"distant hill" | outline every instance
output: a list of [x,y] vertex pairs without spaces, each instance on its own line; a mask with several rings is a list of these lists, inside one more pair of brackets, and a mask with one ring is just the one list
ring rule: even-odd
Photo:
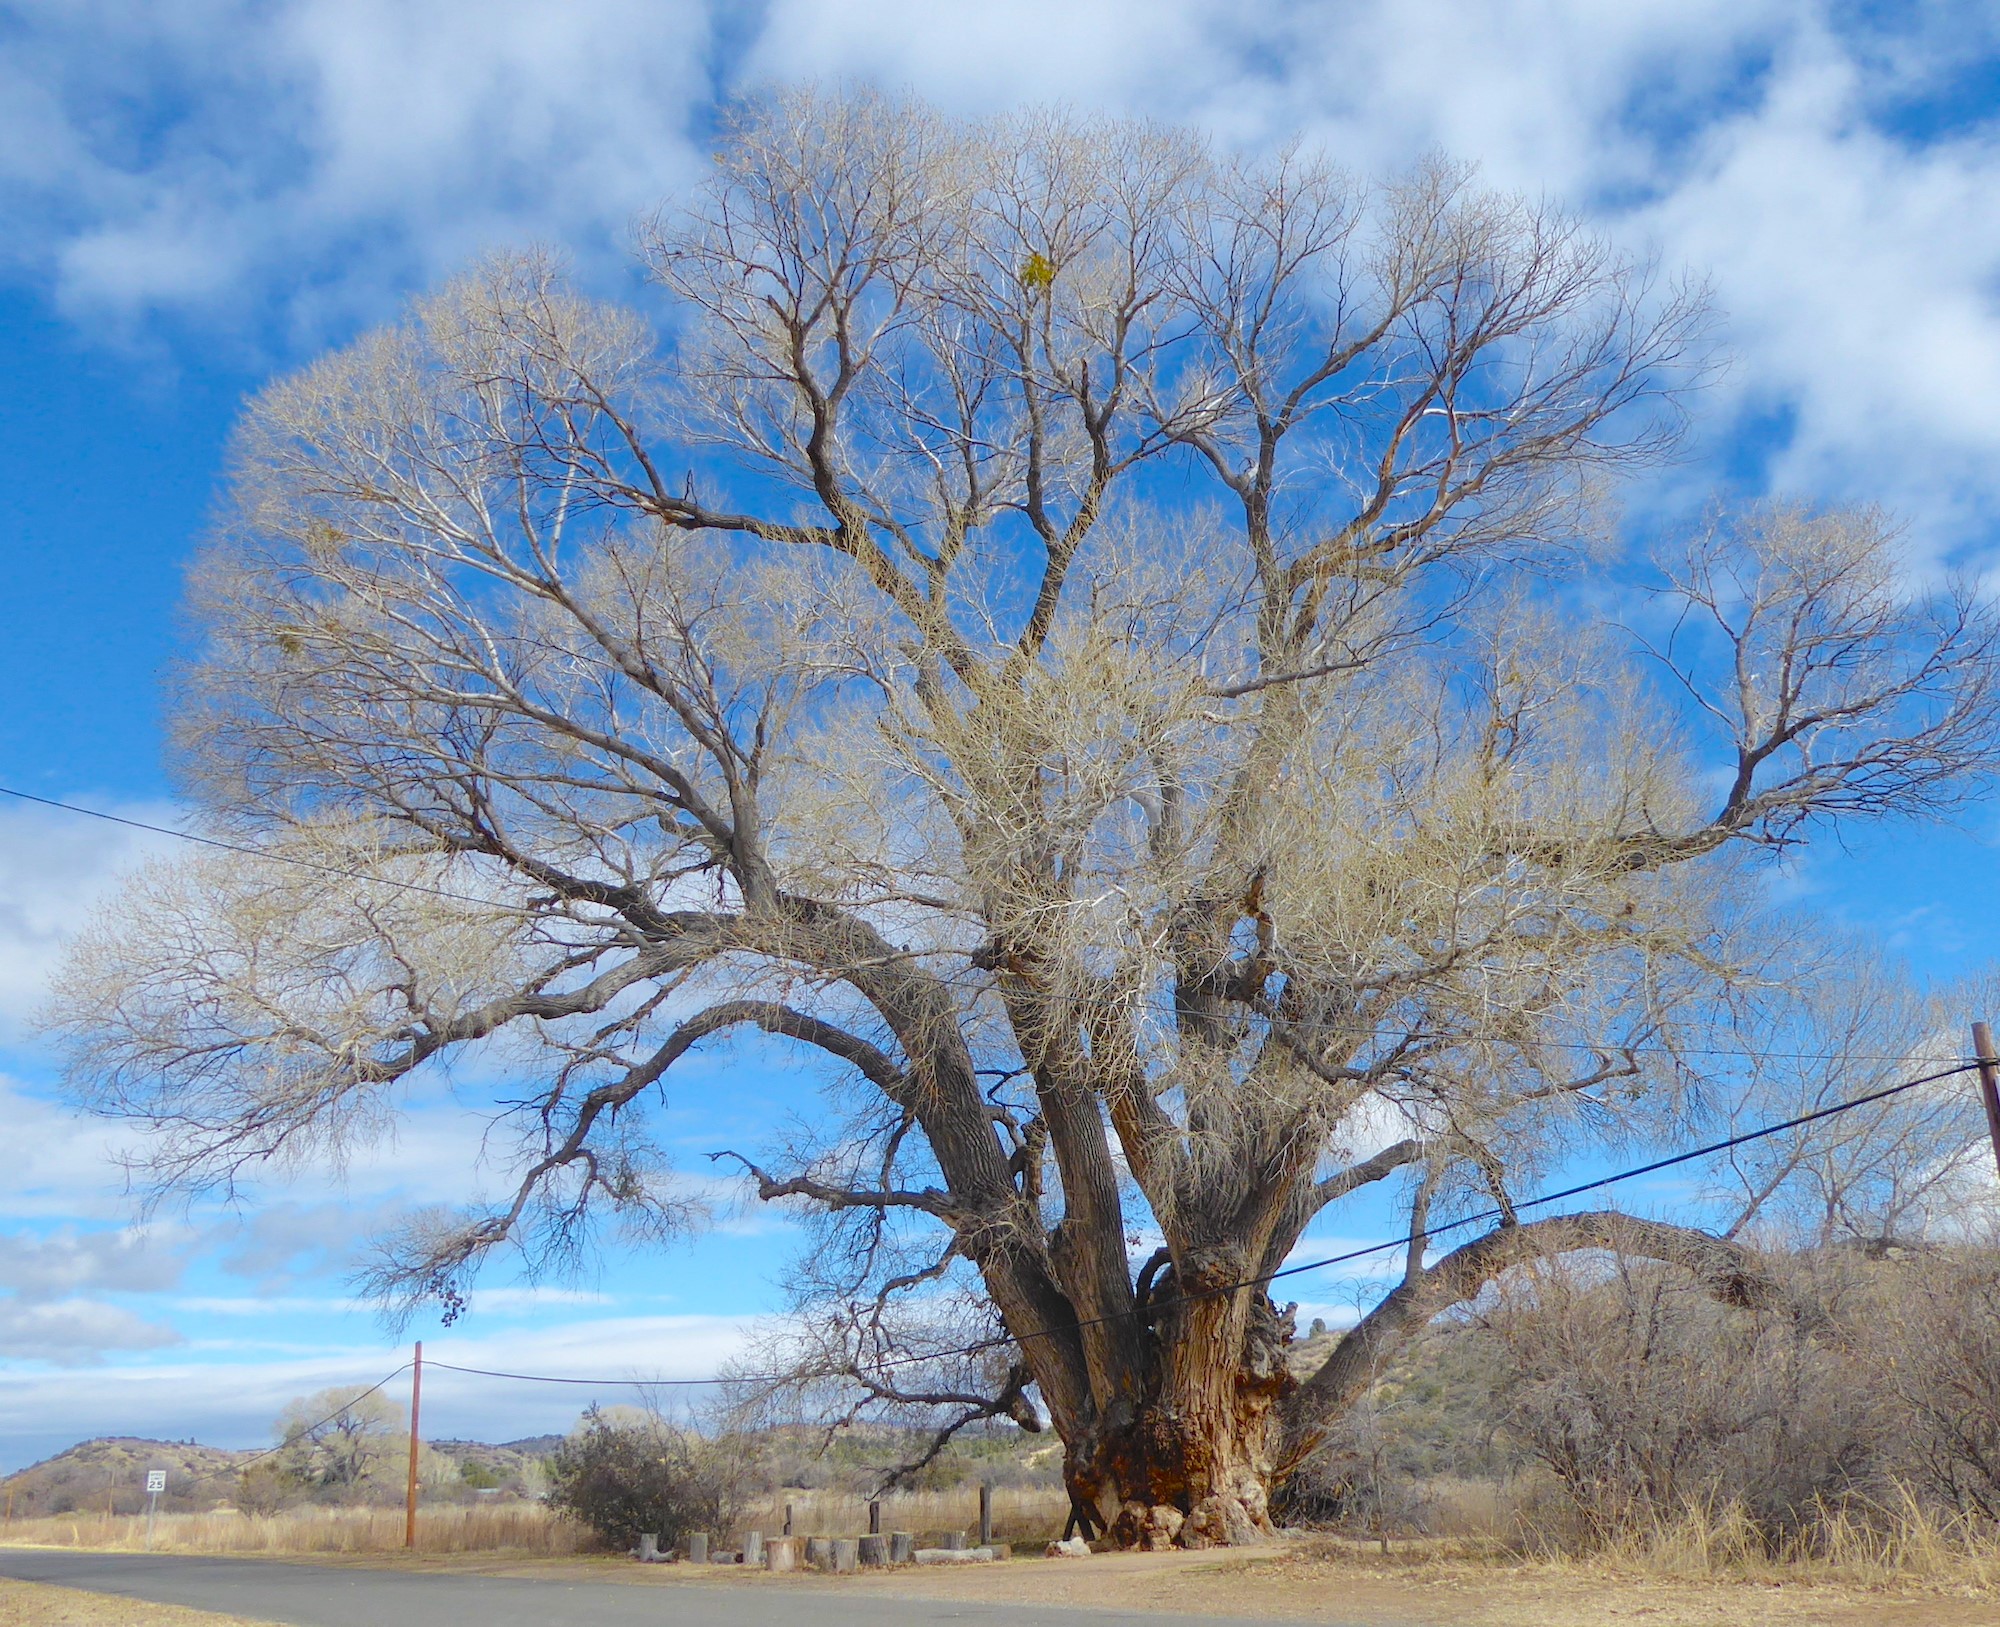
[[[10,1494],[15,1519],[81,1513],[130,1515],[145,1511],[145,1474],[155,1468],[167,1471],[167,1488],[158,1505],[164,1512],[205,1511],[233,1503],[242,1467],[261,1453],[131,1437],[89,1439],[0,1480],[0,1507]],[[928,1432],[896,1426],[864,1425],[828,1442],[820,1429],[793,1426],[769,1429],[736,1443],[753,1477],[786,1487],[873,1491],[891,1466],[915,1459],[928,1443]],[[450,1439],[427,1440],[423,1471],[427,1497],[538,1497],[546,1485],[545,1461],[565,1440],[561,1434],[544,1434],[497,1443]],[[977,1478],[1003,1485],[1054,1484],[1061,1478],[1061,1446],[1053,1435],[1025,1434],[1007,1423],[970,1428],[914,1481],[935,1490]]]
[[85,1511],[132,1514],[146,1507],[145,1478],[150,1469],[166,1470],[167,1488],[158,1505],[164,1510],[202,1510],[227,1501],[233,1491],[240,1462],[252,1454],[194,1444],[129,1437],[105,1437],[86,1441],[0,1480],[0,1499],[10,1498],[14,1518]]
[[[10,1496],[13,1518],[28,1518],[77,1512],[127,1514],[141,1513],[146,1505],[145,1481],[148,1470],[165,1469],[169,1480],[158,1506],[164,1511],[204,1511],[232,1501],[242,1465],[258,1453],[128,1436],[91,1439],[0,1479],[0,1507]],[[470,1491],[507,1494],[532,1493],[539,1485],[538,1464],[563,1438],[552,1434],[499,1444],[455,1440],[426,1442],[429,1451],[456,1464],[459,1478]]]

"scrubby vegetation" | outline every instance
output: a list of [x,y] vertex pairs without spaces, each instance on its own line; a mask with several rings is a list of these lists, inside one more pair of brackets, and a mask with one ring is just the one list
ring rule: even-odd
[[[1607,1564],[1654,1574],[1912,1579],[1982,1587],[2000,1584],[2000,1248],[1957,1242],[1765,1248],[1762,1283],[1732,1300],[1675,1266],[1586,1253],[1520,1270],[1473,1302],[1452,1308],[1378,1369],[1344,1425],[1291,1481],[1281,1521],[1325,1533],[1330,1556],[1383,1549],[1416,1555]],[[878,1427],[831,1433],[799,1423],[712,1439],[635,1409],[587,1413],[572,1433],[495,1446],[455,1441],[427,1445],[420,1546],[435,1551],[500,1549],[549,1554],[625,1548],[644,1530],[671,1546],[700,1529],[726,1544],[746,1529],[835,1534],[865,1529],[868,1499],[881,1494],[886,1525],[935,1537],[975,1523],[978,1483],[990,1483],[1002,1539],[1031,1544],[1059,1530],[1068,1507],[1055,1446],[1000,1422],[958,1437],[909,1486],[883,1493],[886,1466],[909,1460],[922,1434]],[[104,1440],[12,1477],[17,1507],[12,1540],[100,1547],[137,1546],[143,1469],[170,1463],[169,1511],[159,1543],[188,1551],[369,1552],[401,1545],[401,1517],[377,1472],[333,1489],[307,1485],[284,1450],[236,1472],[237,1455],[183,1444]],[[1343,1336],[1321,1326],[1294,1345],[1297,1366],[1310,1371]]]
[[548,1464],[548,1506],[582,1523],[605,1545],[615,1548],[633,1545],[641,1533],[654,1533],[671,1547],[692,1532],[718,1532],[732,1520],[742,1491],[742,1460],[687,1430],[676,1428],[656,1415],[612,1416],[592,1407],[577,1430],[557,1447]]
[[1293,1484],[1287,1517],[1381,1540],[1479,1532],[1516,1549],[1570,1552],[1700,1551],[1733,1562],[1909,1550],[1914,1541],[1992,1547],[2000,1528],[2000,1250],[1962,1245],[1921,1248],[1824,1248],[1773,1255],[1769,1291],[1749,1303],[1727,1303],[1674,1267],[1594,1255],[1525,1270],[1485,1301],[1441,1319],[1418,1344],[1381,1368],[1363,1402]]

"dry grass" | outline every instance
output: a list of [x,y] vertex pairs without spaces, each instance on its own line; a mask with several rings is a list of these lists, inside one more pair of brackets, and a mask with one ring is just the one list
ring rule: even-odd
[[1825,1590],[1855,1589],[1878,1594],[1991,1599],[2000,1595],[2000,1528],[1936,1511],[1903,1489],[1879,1505],[1826,1506],[1798,1532],[1776,1541],[1761,1531],[1739,1502],[1691,1503],[1672,1516],[1642,1515],[1612,1530],[1593,1530],[1572,1513],[1568,1519],[1526,1486],[1509,1493],[1471,1484],[1446,1486],[1429,1500],[1433,1535],[1379,1538],[1361,1533],[1310,1538],[1297,1550],[1301,1558],[1387,1574],[1472,1576],[1482,1572],[1581,1584],[1677,1585]]
[[1800,1532],[1775,1544],[1768,1542],[1739,1504],[1686,1506],[1675,1518],[1653,1518],[1616,1533],[1573,1562],[1661,1577],[1727,1577],[1776,1583],[1832,1581],[1867,1587],[1910,1585],[1981,1593],[2000,1592],[2000,1529],[1928,1508],[1906,1491],[1899,1491],[1886,1506],[1825,1507]]
[[[397,1553],[403,1550],[404,1516],[399,1508],[312,1508],[256,1517],[229,1510],[196,1514],[161,1514],[157,1520],[152,1547],[159,1552],[288,1555]],[[562,1557],[589,1551],[593,1543],[584,1528],[532,1502],[437,1507],[418,1514],[418,1551],[428,1553],[480,1553]],[[857,1495],[791,1489],[746,1506],[724,1539],[755,1529],[774,1535],[783,1529],[787,1504],[799,1535],[851,1535],[868,1530],[867,1500]],[[146,1547],[145,1517],[81,1513],[15,1521],[0,1530],[0,1544],[138,1552]],[[922,1540],[978,1528],[978,1489],[971,1485],[951,1491],[892,1494],[881,1499],[883,1530],[913,1530]],[[1060,1488],[997,1488],[992,1496],[995,1536],[1002,1541],[1035,1545],[1060,1532],[1068,1507]]]
[[0,1627],[141,1627],[255,1627],[241,1618],[62,1587],[0,1579]]
[[[735,1531],[759,1530],[772,1535],[784,1530],[786,1507],[791,1507],[795,1535],[851,1535],[868,1531],[868,1499],[859,1495],[829,1491],[782,1490],[746,1506],[735,1523]],[[890,1493],[880,1498],[882,1530],[909,1530],[922,1539],[958,1531],[975,1532],[978,1524],[978,1487],[972,1483],[951,1490]],[[991,1497],[995,1539],[1018,1544],[1036,1544],[1060,1535],[1068,1513],[1068,1497],[1060,1486],[996,1487]]]
[[[233,1511],[158,1515],[152,1547],[159,1552],[284,1555],[389,1553],[403,1550],[405,1523],[401,1508],[309,1508],[256,1517]],[[588,1547],[588,1533],[535,1503],[521,1502],[492,1505],[450,1506],[419,1512],[418,1551],[430,1553],[498,1553],[563,1557]],[[16,1521],[0,1530],[0,1541],[8,1545],[138,1551],[146,1548],[146,1518],[77,1514]]]

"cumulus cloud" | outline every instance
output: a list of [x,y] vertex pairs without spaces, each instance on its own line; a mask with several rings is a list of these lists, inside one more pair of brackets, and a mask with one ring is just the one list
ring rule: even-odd
[[11,1359],[51,1363],[64,1368],[103,1362],[106,1353],[155,1349],[182,1343],[182,1336],[172,1328],[147,1321],[129,1310],[102,1302],[78,1298],[49,1302],[36,1302],[0,1298],[0,1355]]
[[129,1228],[91,1232],[65,1227],[45,1237],[22,1233],[0,1236],[0,1288],[13,1289],[18,1303],[27,1304],[74,1294],[84,1290],[146,1292],[170,1289],[178,1282],[184,1266],[185,1237],[170,1243],[157,1234]]
[[2000,47],[2000,23],[1971,0],[1883,12],[1824,0],[1010,0],[944,9],[920,0],[775,0],[755,9],[694,0],[278,0],[194,0],[167,9],[130,0],[22,0],[0,68],[0,188],[18,268],[48,281],[67,310],[102,329],[170,310],[213,324],[261,311],[303,349],[386,311],[399,291],[436,280],[485,245],[540,237],[571,246],[608,282],[629,220],[696,176],[717,90],[781,77],[876,81],[974,112],[1040,100],[1199,121],[1226,143],[1255,149],[1301,134],[1365,171],[1396,165],[1434,147],[1476,159],[1495,184],[1566,198],[1633,247],[1712,274],[1739,362],[1707,413],[1719,462],[1751,423],[1774,449],[1748,479],[1841,497],[1879,497],[1915,513],[1934,552],[1963,544],[2000,511],[1999,226],[1985,203],[2000,185],[2000,144],[1991,108],[1967,88]]
[[[0,1046],[22,1042],[30,1019],[46,998],[47,979],[65,939],[126,872],[149,856],[176,846],[172,839],[27,803],[0,801]],[[85,803],[132,820],[171,827],[176,814],[170,805],[117,803],[84,797]]]
[[484,246],[529,235],[599,239],[688,177],[693,161],[684,131],[705,96],[709,20],[703,6],[647,0],[430,0],[392,4],[387,0],[196,0],[166,8],[131,0],[23,0],[0,62],[0,200],[21,223],[12,250],[53,281],[66,309],[97,322],[164,307],[225,311],[247,290],[282,291],[285,314],[310,332],[368,309],[385,288],[432,280]]

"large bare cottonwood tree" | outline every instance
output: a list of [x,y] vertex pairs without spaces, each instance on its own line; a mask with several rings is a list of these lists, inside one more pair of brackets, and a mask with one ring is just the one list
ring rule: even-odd
[[[1305,152],[1240,162],[1175,129],[1038,114],[970,124],[906,102],[792,92],[739,107],[700,195],[641,236],[664,327],[579,296],[543,258],[495,260],[257,398],[239,433],[227,516],[193,583],[203,642],[177,703],[189,787],[219,833],[265,857],[200,855],[135,876],[76,949],[55,1008],[83,1100],[153,1126],[153,1177],[180,1190],[355,1143],[391,1120],[405,1080],[450,1065],[519,1131],[517,1185],[490,1209],[429,1216],[384,1246],[375,1285],[391,1298],[447,1300],[503,1244],[558,1259],[605,1217],[671,1230],[688,1203],[648,1136],[690,1050],[741,1035],[824,1067],[824,1137],[739,1151],[761,1193],[825,1216],[808,1355],[864,1399],[1054,1427],[1075,1498],[1129,1541],[1244,1542],[1269,1529],[1269,1496],[1394,1343],[1435,1308],[1533,1256],[1606,1246],[1680,1259],[1725,1293],[1751,1291],[1737,1244],[1610,1212],[1516,1222],[1513,1190],[1582,1138],[1655,1129],[1686,1105],[1660,1057],[1758,969],[1742,925],[1743,862],[1830,819],[1936,811],[1988,763],[1994,742],[1993,619],[1966,593],[1906,594],[1879,517],[1776,508],[1713,522],[1660,568],[1625,634],[1582,589],[1607,481],[1669,449],[1702,357],[1703,309],[1546,206],[1491,194],[1445,163],[1366,183]],[[1261,1282],[1331,1205],[1390,1181],[1414,1231],[1404,1278],[1312,1374],[1290,1372],[1287,1317]],[[1503,1220],[1440,1256],[1421,1246],[1426,1220],[1492,1204]],[[951,1355],[951,1309],[968,1296],[995,1339],[984,1356]]]

